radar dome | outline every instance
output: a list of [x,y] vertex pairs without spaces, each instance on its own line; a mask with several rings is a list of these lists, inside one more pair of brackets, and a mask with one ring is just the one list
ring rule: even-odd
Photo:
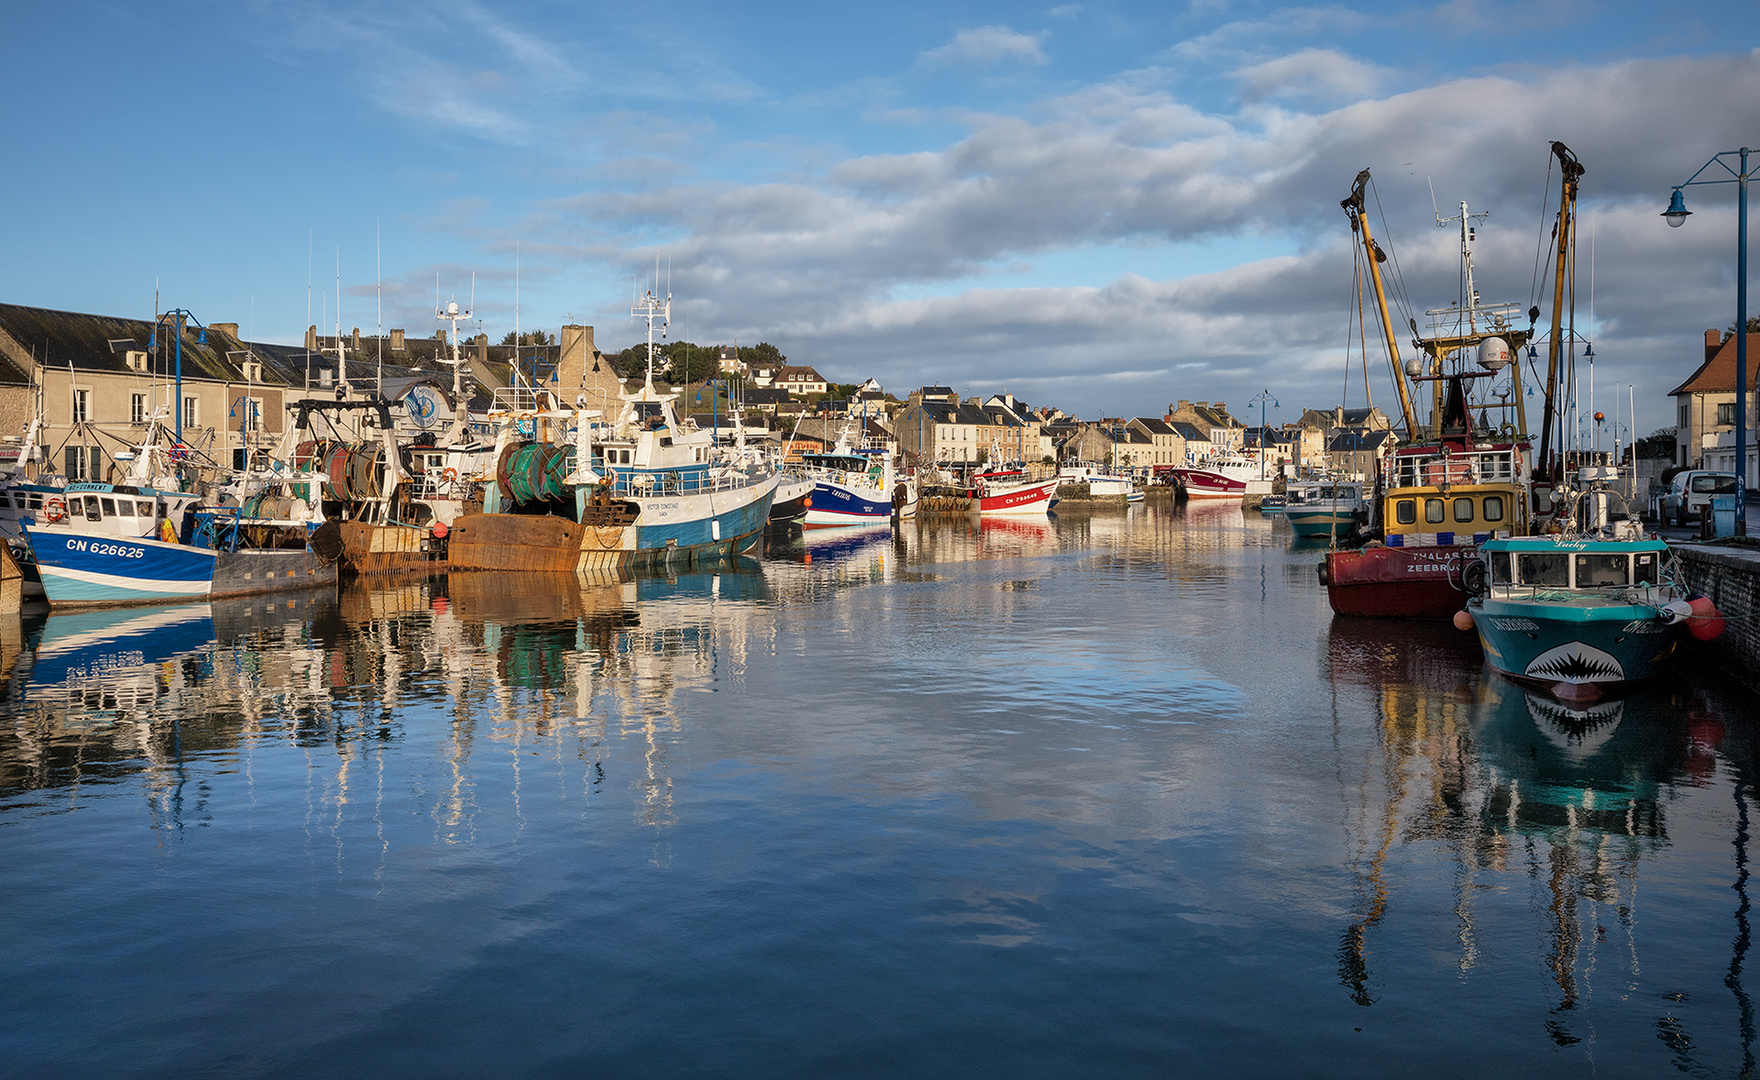
[[1419,359],[1415,357],[1406,361],[1404,367],[1405,373],[1410,377],[1415,379],[1421,377],[1424,373],[1424,363]]
[[1483,340],[1479,346],[1478,364],[1483,368],[1494,371],[1510,363],[1510,349],[1508,344],[1502,337],[1490,337]]

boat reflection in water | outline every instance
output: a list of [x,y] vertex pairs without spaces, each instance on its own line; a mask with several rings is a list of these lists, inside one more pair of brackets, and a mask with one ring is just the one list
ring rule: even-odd
[[[1339,979],[1359,1005],[1372,1005],[1390,991],[1375,971],[1376,939],[1390,918],[1408,922],[1429,902],[1409,872],[1431,850],[1451,867],[1452,962],[1461,973],[1507,966],[1513,957],[1484,956],[1482,943],[1523,941],[1511,920],[1538,920],[1543,960],[1556,991],[1545,1026],[1553,1040],[1565,1046],[1594,1035],[1572,1019],[1597,977],[1622,990],[1640,983],[1638,872],[1671,846],[1666,811],[1684,788],[1702,786],[1715,773],[1721,729],[1687,691],[1659,687],[1630,698],[1576,707],[1499,679],[1445,627],[1340,617],[1327,628],[1326,664],[1336,691],[1335,725],[1354,710],[1354,690],[1365,689],[1378,724],[1375,743],[1348,749],[1348,728],[1339,728],[1345,774],[1357,779],[1348,830],[1357,899],[1338,951]],[[1378,947],[1385,966],[1400,937],[1394,931]],[[1747,936],[1739,934],[1732,978],[1738,978]]]
[[[603,782],[595,745],[607,737],[606,718],[647,745],[642,811],[651,825],[670,821],[664,745],[680,730],[674,695],[743,668],[745,622],[727,609],[765,600],[768,590],[755,560],[731,558],[694,565],[688,574],[591,578],[575,575],[466,573],[400,582],[365,581],[349,589],[51,616],[27,630],[26,646],[4,686],[12,723],[0,736],[0,803],[34,790],[64,788],[139,772],[165,772],[165,782],[151,781],[157,825],[180,825],[191,805],[177,797],[190,758],[245,759],[265,740],[331,748],[330,766],[313,757],[308,779],[314,801],[331,803],[338,822],[354,795],[362,757],[379,741],[434,741],[448,763],[451,782],[435,795],[434,819],[462,837],[476,811],[468,761],[481,745],[506,745],[517,799],[519,749],[572,737],[589,783]],[[411,726],[424,708],[443,710],[450,724]]]

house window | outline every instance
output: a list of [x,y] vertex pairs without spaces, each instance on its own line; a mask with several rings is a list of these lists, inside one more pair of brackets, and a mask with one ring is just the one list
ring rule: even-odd
[[64,453],[65,474],[68,480],[93,480],[100,474],[103,464],[102,450],[96,447],[70,446],[66,447]]
[[194,396],[186,396],[183,400],[183,427],[192,428],[198,426],[198,417],[197,406],[198,398]]
[[1717,404],[1717,417],[1716,424],[1721,425],[1733,425],[1735,421],[1735,402]]
[[130,411],[130,424],[140,425],[145,423],[147,414],[146,395],[141,393],[131,394]]
[[73,423],[82,423],[90,419],[89,412],[89,390],[82,388],[74,388],[71,407]]

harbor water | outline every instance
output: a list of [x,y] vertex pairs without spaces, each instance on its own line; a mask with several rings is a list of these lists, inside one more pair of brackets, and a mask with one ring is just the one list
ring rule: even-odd
[[1760,713],[1749,694],[1690,664],[1627,699],[1573,710],[1504,682],[1484,668],[1475,638],[1450,627],[1333,619],[1314,571],[1324,547],[1293,540],[1285,523],[1234,507],[1151,505],[1035,521],[920,521],[892,530],[811,532],[755,558],[629,581],[479,573],[207,604],[34,617],[5,627],[0,743],[0,1059],[8,1076],[994,1076],[1733,1075],[1754,1069],[1751,854]]

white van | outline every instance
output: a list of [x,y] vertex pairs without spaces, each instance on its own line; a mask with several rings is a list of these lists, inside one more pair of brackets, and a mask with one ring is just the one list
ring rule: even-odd
[[1735,495],[1736,478],[1734,474],[1701,470],[1685,470],[1675,475],[1661,500],[1660,513],[1662,521],[1684,526],[1697,523],[1700,519],[1702,506],[1706,505],[1714,495]]

